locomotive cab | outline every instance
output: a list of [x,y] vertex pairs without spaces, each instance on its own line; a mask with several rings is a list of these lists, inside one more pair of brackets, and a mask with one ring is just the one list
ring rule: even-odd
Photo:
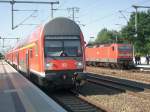
[[120,44],[119,46],[119,43],[117,47],[118,51],[118,63],[120,63],[124,66],[126,67],[131,66],[133,66],[133,49],[131,45],[127,44]]

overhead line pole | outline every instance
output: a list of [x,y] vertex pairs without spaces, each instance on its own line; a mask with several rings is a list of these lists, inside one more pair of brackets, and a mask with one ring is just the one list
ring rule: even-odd
[[59,1],[53,2],[48,2],[44,1],[46,2],[40,1],[19,1],[11,0],[13,1],[9,0],[1,0],[0,3],[9,3],[13,6],[11,7],[12,15],[12,30],[16,28],[18,26],[14,26],[14,10],[15,12],[14,8],[14,4],[18,3],[27,4],[51,4],[51,18],[53,18],[53,11],[57,9],[53,9],[53,5],[55,4],[59,4]]
[[14,29],[14,10],[13,12],[14,8],[14,0],[11,1],[13,2],[10,2],[12,6],[11,10],[12,14],[12,29]]
[[51,18],[53,18],[53,12],[54,8],[53,10],[53,4],[51,4]]
[[71,9],[72,13],[72,18],[74,22],[75,20],[75,13],[79,11],[79,8],[77,7],[71,7],[73,8],[68,8],[69,12]]
[[51,17],[52,19],[54,14],[53,13],[54,10],[58,10],[56,9],[54,9],[53,6],[55,4],[60,4],[58,3],[51,3]]
[[7,39],[16,39],[18,42],[19,38],[4,38],[0,37],[1,40],[2,38],[3,42],[3,49],[4,47],[4,40]]
[[134,7],[136,12],[135,13],[135,34],[136,32],[135,37],[139,36],[138,35],[138,32],[137,34],[138,29],[137,26],[138,22],[137,18],[138,18],[137,12],[139,11],[137,11],[138,7],[134,5],[132,6]]
[[150,8],[150,6],[140,6],[132,5],[133,9],[134,7],[136,11],[135,14],[135,31],[136,35],[134,36],[138,37],[138,31],[137,33],[138,29],[138,13],[137,15],[138,11],[138,8]]

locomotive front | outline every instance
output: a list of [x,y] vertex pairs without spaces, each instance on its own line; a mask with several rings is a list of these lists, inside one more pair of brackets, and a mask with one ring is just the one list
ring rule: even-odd
[[81,30],[80,29],[78,25],[73,21],[69,19],[63,18],[56,18],[45,25],[44,30],[44,64],[46,79],[50,82],[51,82],[55,85],[60,85],[65,87],[69,86],[69,87],[74,85],[75,84],[82,85],[84,81],[85,77],[83,73],[85,67],[84,54],[84,41]]
[[120,63],[125,67],[132,67],[133,65],[133,49],[132,45],[128,44],[118,44],[118,63]]

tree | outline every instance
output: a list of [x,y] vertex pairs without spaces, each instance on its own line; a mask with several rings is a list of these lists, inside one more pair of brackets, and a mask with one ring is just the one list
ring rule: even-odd
[[103,29],[99,32],[95,41],[95,43],[113,43],[117,41],[118,42],[116,43],[121,42],[120,36],[121,38],[120,32],[118,32],[114,30],[110,31],[105,28]]
[[111,42],[112,34],[105,28],[103,29],[99,32],[95,41],[95,42],[100,43],[108,43],[110,40]]
[[[142,55],[150,54],[150,10],[149,10],[145,12],[144,11],[140,12],[138,12],[138,27],[137,25],[138,30],[139,31],[135,32],[135,26],[134,28],[135,22],[135,13],[132,13],[131,15],[128,23],[127,26],[126,26],[121,30],[122,34],[126,39],[128,42],[133,44],[135,49],[135,52]],[[134,36],[137,32],[138,36],[136,37]]]

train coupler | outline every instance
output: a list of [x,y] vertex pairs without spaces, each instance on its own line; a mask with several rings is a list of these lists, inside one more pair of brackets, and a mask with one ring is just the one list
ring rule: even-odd
[[82,72],[76,72],[73,74],[73,78],[72,78],[74,86],[76,87],[74,88],[78,88],[84,85],[86,81],[86,74]]

